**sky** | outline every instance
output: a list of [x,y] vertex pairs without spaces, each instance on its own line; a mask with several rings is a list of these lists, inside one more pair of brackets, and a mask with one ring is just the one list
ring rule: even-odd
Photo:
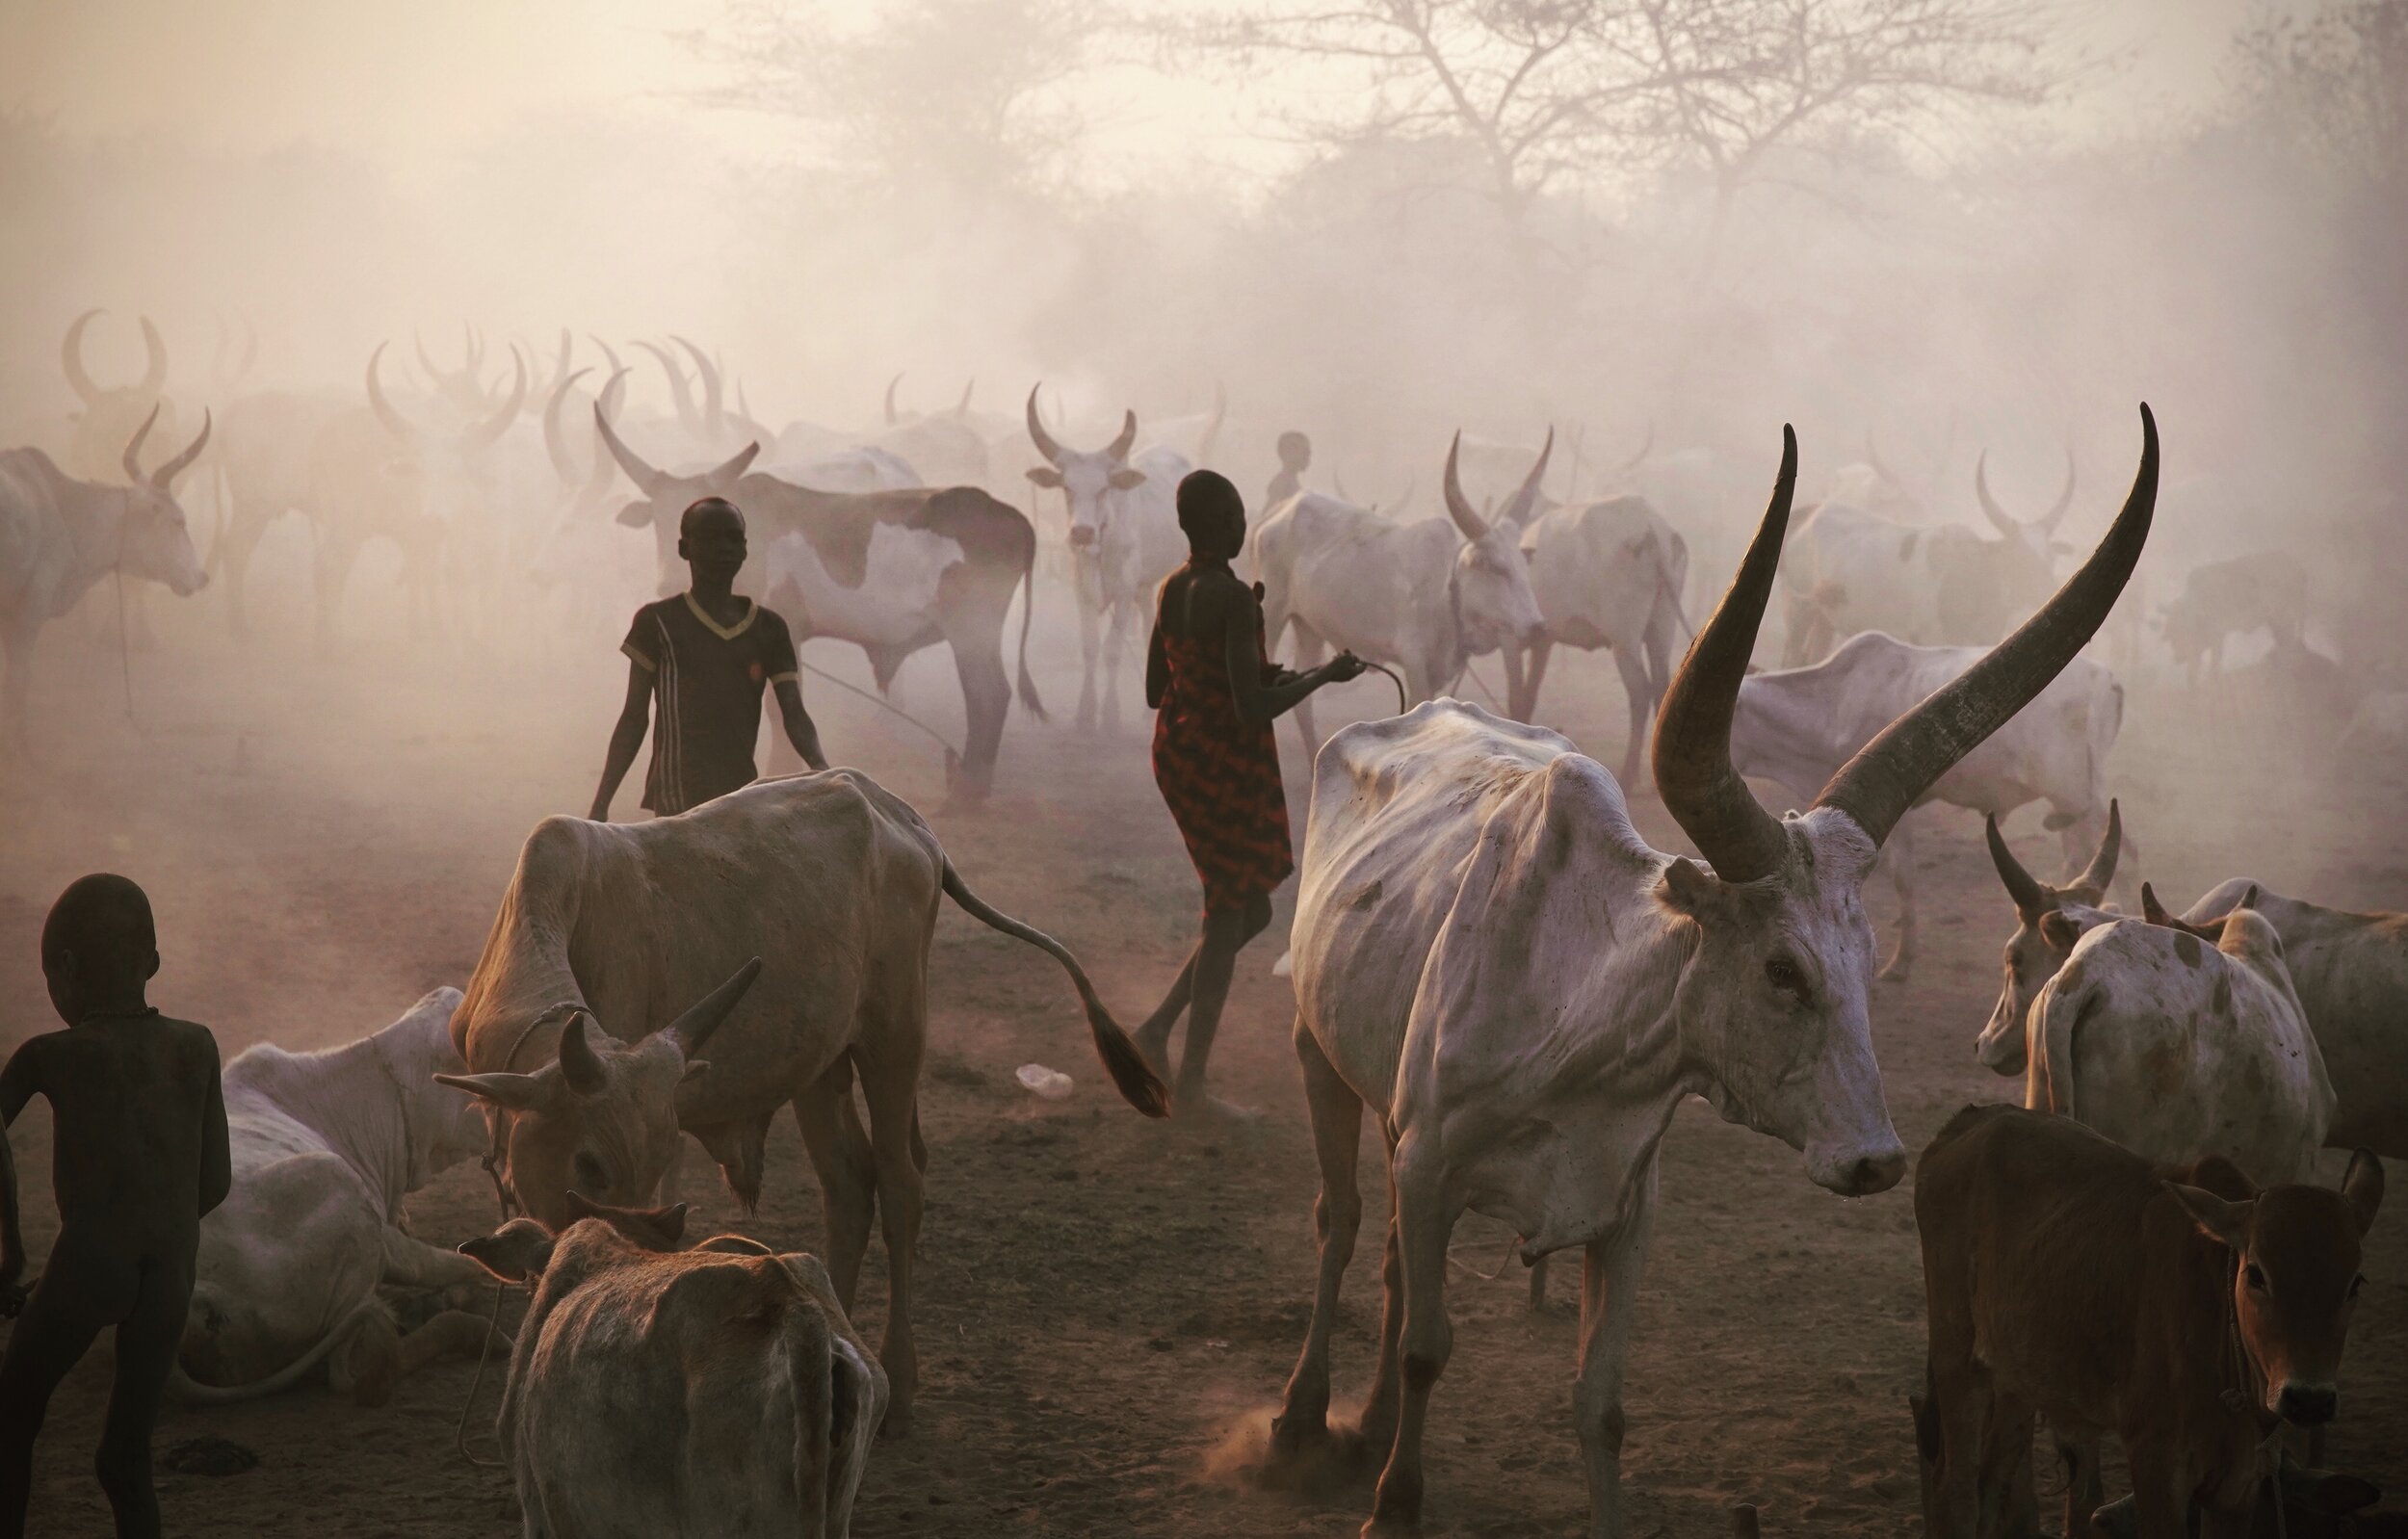
[[[354,0],[0,0],[0,107],[41,114],[66,134],[181,136],[191,145],[239,154],[305,145],[373,159],[404,173],[432,160],[472,152],[521,124],[616,111],[638,124],[679,113],[705,120],[684,124],[739,156],[777,154],[782,124],[740,114],[696,112],[685,98],[712,76],[674,35],[707,26],[721,13],[721,0],[416,0],[401,5]],[[2137,119],[2196,109],[2213,94],[2228,40],[2248,16],[2266,10],[2313,11],[2315,0],[2074,0],[2067,40],[2078,49],[2124,61],[2057,109],[2057,127],[2073,136],[2121,132]],[[1187,82],[1143,81],[1117,70],[1086,89],[1107,94],[1093,165],[1169,167],[1198,157],[1225,163],[1245,133],[1244,108],[1208,107],[1217,94]],[[849,0],[853,12],[875,13],[879,0]]]

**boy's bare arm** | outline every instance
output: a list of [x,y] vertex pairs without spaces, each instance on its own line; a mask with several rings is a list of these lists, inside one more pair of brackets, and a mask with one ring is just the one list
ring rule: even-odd
[[605,768],[589,816],[595,822],[608,822],[610,804],[641,745],[646,729],[653,688],[653,670],[631,659],[627,692],[620,716],[610,740]]
[[779,680],[773,688],[780,708],[785,731],[796,751],[813,771],[824,770],[828,768],[816,728],[802,702],[798,682],[791,677]]
[[207,1059],[207,1075],[198,1180],[198,1214],[204,1216],[222,1204],[230,1192],[232,1179],[228,1125],[222,1094],[221,1059],[212,1034],[203,1029],[199,1030]]
[[[0,1317],[15,1317],[26,1296],[21,1281],[27,1262],[22,1234],[18,1186],[11,1146],[4,1131],[0,1131]],[[40,1088],[38,1061],[39,1037],[22,1045],[0,1073],[0,1129],[13,1124],[33,1093]]]

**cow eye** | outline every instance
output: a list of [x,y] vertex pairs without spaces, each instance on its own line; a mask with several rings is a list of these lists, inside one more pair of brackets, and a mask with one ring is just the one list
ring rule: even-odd
[[1774,987],[1802,994],[1804,987],[1804,976],[1797,963],[1784,956],[1774,956],[1765,963],[1766,978]]
[[589,1194],[596,1194],[605,1191],[608,1186],[608,1175],[600,1160],[589,1152],[580,1151],[574,1158],[573,1168],[578,1188]]
[[2267,1285],[2265,1275],[2258,1265],[2251,1263],[2244,1266],[2244,1279],[2251,1291],[2262,1292],[2266,1291]]

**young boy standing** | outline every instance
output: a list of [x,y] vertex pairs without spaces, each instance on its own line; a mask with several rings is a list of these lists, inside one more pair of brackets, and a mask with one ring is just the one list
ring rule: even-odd
[[659,816],[680,813],[757,779],[753,758],[765,685],[775,691],[788,740],[811,770],[827,769],[815,727],[801,703],[795,649],[782,617],[731,590],[747,556],[746,526],[740,510],[720,498],[699,499],[682,514],[678,551],[692,571],[690,590],[641,608],[620,649],[631,660],[627,692],[589,817],[607,822],[610,804],[645,736],[647,714],[652,720],[653,747],[641,806]]
[[0,1072],[0,1124],[13,1123],[35,1093],[48,1097],[54,1117],[53,1187],[62,1224],[45,1270],[28,1297],[22,1283],[25,1256],[13,1162],[0,1137],[0,1314],[18,1317],[0,1369],[0,1539],[20,1539],[26,1530],[33,1448],[52,1394],[104,1327],[116,1329],[115,1375],[96,1468],[120,1537],[159,1535],[160,1516],[151,1478],[150,1443],[160,1399],[183,1336],[194,1281],[199,1218],[224,1200],[232,1185],[227,1129],[215,1039],[199,1025],[162,1016],[145,1002],[145,985],[159,966],[151,910],[140,886],[121,876],[95,874],[71,884],[49,912],[40,952],[51,1000],[67,1029],[28,1039]]

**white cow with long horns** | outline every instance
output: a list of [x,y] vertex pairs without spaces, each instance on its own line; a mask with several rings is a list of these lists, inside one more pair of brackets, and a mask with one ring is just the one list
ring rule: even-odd
[[[1473,510],[1458,479],[1461,434],[1450,446],[1443,481],[1450,518],[1400,524],[1324,493],[1302,491],[1269,511],[1249,541],[1263,585],[1265,649],[1273,651],[1290,625],[1296,631],[1296,665],[1310,669],[1330,644],[1400,668],[1409,701],[1427,700],[1456,683],[1473,658],[1507,646],[1530,646],[1544,634],[1544,623],[1519,533],[1534,504],[1552,453],[1553,431],[1512,499],[1492,524]],[[1305,701],[1295,713],[1309,754],[1320,744],[1310,705]]]
[[1795,479],[1795,440],[1789,432],[1769,509],[1723,602],[1694,640],[1664,702],[1652,753],[1658,790],[1703,862],[1653,850],[1637,834],[1614,778],[1559,736],[1448,700],[1342,731],[1318,758],[1293,937],[1299,1055],[1322,1168],[1319,1281],[1307,1338],[1273,1431],[1274,1455],[1296,1453],[1327,1436],[1328,1343],[1361,1213],[1354,1175],[1363,1110],[1373,1110],[1385,1142],[1392,1198],[1382,1340],[1362,1435],[1388,1451],[1368,1533],[1410,1532],[1420,1520],[1428,1399],[1450,1355],[1446,1251],[1456,1219],[1473,1210],[1513,1226],[1526,1259],[1579,1245],[1586,1254],[1575,1417],[1589,1481],[1592,1536],[1620,1536],[1621,1371],[1656,1199],[1659,1144],[1680,1102],[1689,1094],[1803,1152],[1809,1179],[1842,1195],[1866,1196],[1897,1184],[1908,1161],[1887,1111],[1868,1019],[1874,952],[1861,890],[1884,840],[1923,792],[2037,694],[2093,635],[2138,560],[2150,525],[2159,466],[2155,425],[2144,406],[2141,467],[2123,511],[2090,561],[2028,622],[1971,669],[1895,721],[1828,783],[1809,811],[1776,820],[1758,803],[1729,758],[1731,717],[1778,563]]

